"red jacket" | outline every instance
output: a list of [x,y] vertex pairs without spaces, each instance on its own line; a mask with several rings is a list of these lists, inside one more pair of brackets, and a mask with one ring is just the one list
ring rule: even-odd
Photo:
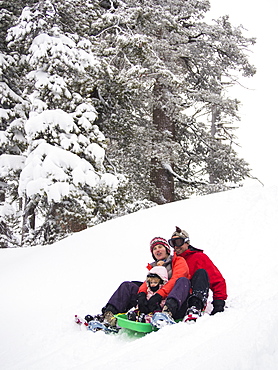
[[[187,264],[184,258],[177,256],[175,252],[174,254],[171,263],[172,267],[171,272],[172,274],[168,282],[159,289],[156,293],[161,294],[162,298],[166,298],[169,294],[173,287],[177,279],[181,277],[185,277],[190,278],[188,265]],[[143,292],[147,293],[147,285],[145,281],[140,287],[138,291],[138,293]],[[154,267],[150,264],[148,264],[147,267],[149,270]]]
[[197,269],[205,269],[208,274],[210,284],[210,288],[213,293],[213,300],[226,300],[227,298],[226,282],[222,275],[218,269],[209,258],[206,254],[204,254],[202,250],[189,246],[189,249],[185,251],[181,254],[179,256],[183,257],[186,261],[188,265],[191,278]]

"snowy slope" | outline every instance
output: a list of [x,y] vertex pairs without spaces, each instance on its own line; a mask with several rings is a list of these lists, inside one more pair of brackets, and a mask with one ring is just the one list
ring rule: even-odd
[[[278,186],[267,187],[248,187],[160,206],[110,221],[74,235],[51,246],[20,249],[0,250],[0,294],[1,298],[0,333],[0,368],[5,370],[122,369],[173,369],[250,370],[277,370],[278,358],[278,244],[277,240]],[[211,317],[207,314],[194,325],[178,324],[140,338],[132,339],[125,333],[115,336],[81,330],[73,321],[74,314],[84,315],[98,313],[114,290],[124,280],[144,280],[146,273],[146,264],[152,260],[149,250],[149,241],[155,236],[170,237],[177,224],[189,232],[192,245],[203,249],[220,269],[227,282],[229,296],[226,312]]]

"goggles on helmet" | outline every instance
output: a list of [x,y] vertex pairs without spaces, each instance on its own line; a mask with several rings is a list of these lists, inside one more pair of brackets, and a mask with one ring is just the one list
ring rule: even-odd
[[150,273],[146,276],[149,278],[149,277],[153,277],[161,279],[159,275],[155,273]]
[[176,238],[172,238],[168,240],[169,245],[173,248],[176,247],[181,247],[185,242],[189,241],[189,238],[178,237]]

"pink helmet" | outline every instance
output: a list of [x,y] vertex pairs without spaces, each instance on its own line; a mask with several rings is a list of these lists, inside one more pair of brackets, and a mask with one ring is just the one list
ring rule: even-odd
[[154,266],[149,272],[147,276],[157,275],[162,280],[164,284],[168,282],[168,274],[167,269],[163,266]]

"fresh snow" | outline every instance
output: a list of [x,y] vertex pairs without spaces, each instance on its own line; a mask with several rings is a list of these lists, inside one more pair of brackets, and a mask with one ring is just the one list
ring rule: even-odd
[[[177,202],[144,210],[106,222],[71,236],[50,246],[0,250],[1,339],[0,356],[0,368],[4,370],[61,370],[66,369],[83,370],[92,369],[109,370],[114,369],[129,370],[172,369],[250,370],[276,370],[278,362],[278,277],[277,238],[278,186],[263,187],[255,185],[238,189]],[[203,249],[218,267],[226,279],[229,295],[225,312],[211,317],[207,314],[192,325],[180,323],[142,337],[130,337],[127,332],[116,335],[106,335],[102,332],[94,333],[82,330],[74,322],[74,315],[97,314],[116,288],[124,280],[143,280],[147,272],[146,264],[152,261],[148,243],[155,236],[170,237],[176,225],[189,232],[192,245]]]

